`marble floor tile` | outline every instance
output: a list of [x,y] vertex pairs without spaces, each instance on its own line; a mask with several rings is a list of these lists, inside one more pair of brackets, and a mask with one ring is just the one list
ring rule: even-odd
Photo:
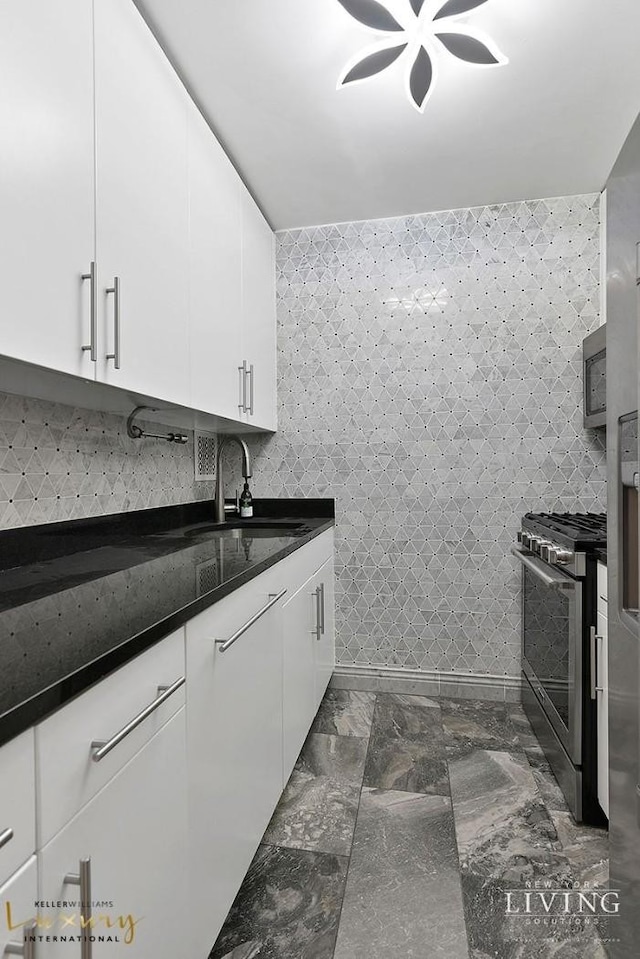
[[477,749],[506,751],[521,749],[518,736],[509,718],[506,705],[480,701],[442,700],[441,705],[446,751],[448,758],[460,757]]
[[421,697],[397,694],[384,694],[377,697],[364,777],[364,784],[370,787],[447,795],[449,787],[440,710],[434,701]]
[[519,908],[522,903],[522,893],[527,891],[510,883],[469,873],[462,873],[462,884],[466,922],[470,948],[470,959],[606,959],[597,923],[583,918],[564,917],[562,899],[548,916],[542,906],[538,906],[535,897],[531,906],[532,916],[508,914],[507,893],[512,896],[512,909]]
[[277,959],[332,959],[347,869],[347,859],[330,855],[263,845],[258,850],[243,884],[210,955],[210,959]]
[[539,795],[531,769],[524,755],[490,750],[477,750],[449,762],[450,783],[461,868],[484,876],[508,880],[513,882],[541,877],[567,882],[571,877],[570,864],[562,852],[556,829]]
[[364,739],[311,733],[308,737],[299,759],[265,834],[263,841],[268,844],[349,856],[355,825],[368,741]]
[[469,959],[451,806],[449,797],[363,788],[362,795],[334,959]]
[[375,702],[375,693],[329,688],[326,693],[312,726],[312,732],[346,736],[369,737]]
[[521,705],[513,704],[508,704],[506,708],[508,719],[517,737],[519,748],[523,749],[539,747],[539,742],[525,712]]
[[607,830],[577,824],[570,812],[550,810],[550,815],[554,823],[563,852],[569,861],[573,877],[576,882],[586,887],[607,888],[609,880],[609,839]]
[[532,769],[535,780],[543,800],[548,810],[556,810],[568,812],[569,808],[561,789],[541,747],[537,746],[525,748],[525,753]]

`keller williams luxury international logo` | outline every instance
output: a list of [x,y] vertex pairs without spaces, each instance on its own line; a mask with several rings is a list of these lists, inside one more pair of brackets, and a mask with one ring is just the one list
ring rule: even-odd
[[[92,909],[83,909],[84,903],[70,901],[48,902],[35,902],[37,913],[27,918],[22,917],[15,909],[8,899],[4,904],[6,929],[11,933],[18,931],[25,942],[80,942],[87,940],[92,942],[134,944],[136,928],[141,919],[129,914],[114,915],[110,912],[101,912],[94,915],[93,908],[101,909],[114,907],[112,902],[91,902]],[[51,914],[40,912],[42,907],[55,909]]]

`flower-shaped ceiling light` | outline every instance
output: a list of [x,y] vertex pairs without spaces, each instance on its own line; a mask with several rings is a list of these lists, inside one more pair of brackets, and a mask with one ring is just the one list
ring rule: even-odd
[[355,82],[364,80],[380,73],[401,58],[406,59],[408,66],[406,81],[409,100],[419,112],[423,112],[435,85],[437,57],[444,49],[460,60],[476,66],[489,67],[505,65],[509,61],[497,48],[491,39],[476,29],[460,23],[457,18],[487,2],[487,0],[448,0],[437,8],[435,14],[426,15],[430,3],[425,0],[407,0],[407,9],[401,24],[384,5],[376,0],[337,0],[355,20],[385,37],[373,46],[362,51],[347,64],[338,81],[338,89]]

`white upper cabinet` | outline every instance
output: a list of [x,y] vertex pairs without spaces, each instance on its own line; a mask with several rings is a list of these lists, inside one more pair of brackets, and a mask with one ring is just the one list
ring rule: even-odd
[[190,298],[189,317],[191,348],[190,366],[191,376],[191,401],[194,408],[239,420],[239,367],[241,363],[241,195],[244,188],[237,173],[195,105],[191,104],[189,111],[189,286]]
[[3,317],[0,323],[0,355],[22,360],[269,430],[276,428],[276,353],[274,235],[131,0],[4,0],[0,5],[0,274],[3,290]]
[[271,430],[276,430],[276,325],[275,302],[275,240],[273,232],[249,194],[244,189],[242,207],[242,358],[250,369],[246,377],[245,403],[246,411],[243,419],[252,425]]
[[92,6],[87,0],[4,0],[0,5],[0,272],[3,302],[0,324],[0,354],[93,379],[96,366],[82,346],[91,344],[90,282],[81,280],[94,258],[94,180]]
[[190,405],[188,319],[187,93],[131,0],[95,0],[96,168],[96,210],[99,281],[100,346],[97,378],[112,384],[185,405]]

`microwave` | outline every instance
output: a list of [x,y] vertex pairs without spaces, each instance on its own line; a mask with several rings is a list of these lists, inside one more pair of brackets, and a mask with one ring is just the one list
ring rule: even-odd
[[601,428],[606,426],[606,323],[584,338],[583,345],[583,383],[584,387],[583,406],[583,424],[585,428]]

